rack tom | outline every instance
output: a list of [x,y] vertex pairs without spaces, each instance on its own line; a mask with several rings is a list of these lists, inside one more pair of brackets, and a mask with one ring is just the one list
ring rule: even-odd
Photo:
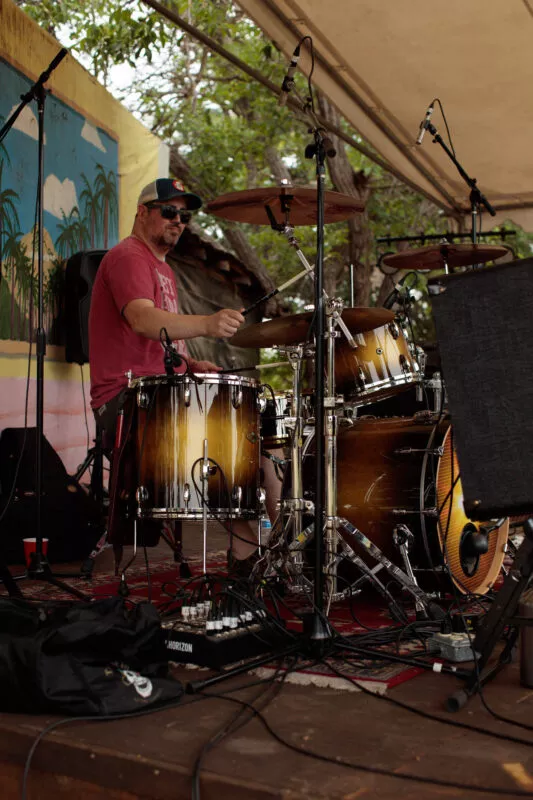
[[335,355],[335,370],[336,390],[356,406],[363,405],[392,396],[413,386],[419,381],[421,376],[419,366],[411,350],[401,325],[394,320],[388,324],[363,333],[353,334],[358,348],[352,348],[343,336],[336,340]]

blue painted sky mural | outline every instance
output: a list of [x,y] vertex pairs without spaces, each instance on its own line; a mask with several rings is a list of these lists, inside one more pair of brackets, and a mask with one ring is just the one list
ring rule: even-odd
[[[47,94],[45,106],[44,186],[44,209],[43,213],[45,326],[49,343],[62,344],[61,324],[65,262],[74,252],[96,248],[109,248],[118,241],[118,143],[108,134],[52,94]],[[37,279],[32,280],[32,246],[37,188],[38,150],[37,104],[33,100],[24,110],[0,146],[0,247],[1,261],[0,304],[0,339],[29,340],[35,328]],[[31,80],[0,59],[0,127],[8,119],[32,84]]]

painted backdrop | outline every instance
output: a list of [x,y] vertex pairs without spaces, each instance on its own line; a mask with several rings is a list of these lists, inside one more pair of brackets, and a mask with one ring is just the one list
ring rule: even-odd
[[[62,314],[64,268],[66,259],[79,250],[111,247],[118,239],[118,144],[107,132],[91,123],[81,114],[49,93],[45,104],[44,189],[43,237],[44,321],[48,344],[63,344]],[[26,106],[0,147],[0,339],[30,341],[37,319],[37,279],[31,280],[37,185],[38,130],[36,101]],[[32,84],[28,78],[4,61],[0,59],[0,127],[11,115]],[[35,237],[35,277],[37,268],[37,237]]]

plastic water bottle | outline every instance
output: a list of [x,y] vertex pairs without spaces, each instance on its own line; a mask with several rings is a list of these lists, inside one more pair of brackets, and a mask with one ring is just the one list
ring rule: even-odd
[[267,545],[270,538],[272,527],[270,520],[267,514],[263,514],[261,517],[260,526],[260,542],[262,546]]

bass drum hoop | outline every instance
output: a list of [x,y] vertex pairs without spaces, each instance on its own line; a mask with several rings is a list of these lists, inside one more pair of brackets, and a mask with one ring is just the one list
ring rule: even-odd
[[[489,534],[489,544],[487,553],[479,555],[475,571],[471,576],[465,573],[462,565],[461,542],[464,529],[469,524],[477,526],[465,514],[463,504],[464,499],[457,456],[453,443],[453,428],[451,423],[444,435],[441,447],[443,452],[438,461],[435,480],[436,505],[438,516],[437,528],[440,546],[446,566],[455,585],[462,593],[485,594],[492,588],[500,573],[504,561],[509,531],[509,519],[505,520],[496,531]],[[420,514],[423,536],[425,523],[424,514]],[[423,483],[426,477],[424,472],[419,496],[423,497]]]

